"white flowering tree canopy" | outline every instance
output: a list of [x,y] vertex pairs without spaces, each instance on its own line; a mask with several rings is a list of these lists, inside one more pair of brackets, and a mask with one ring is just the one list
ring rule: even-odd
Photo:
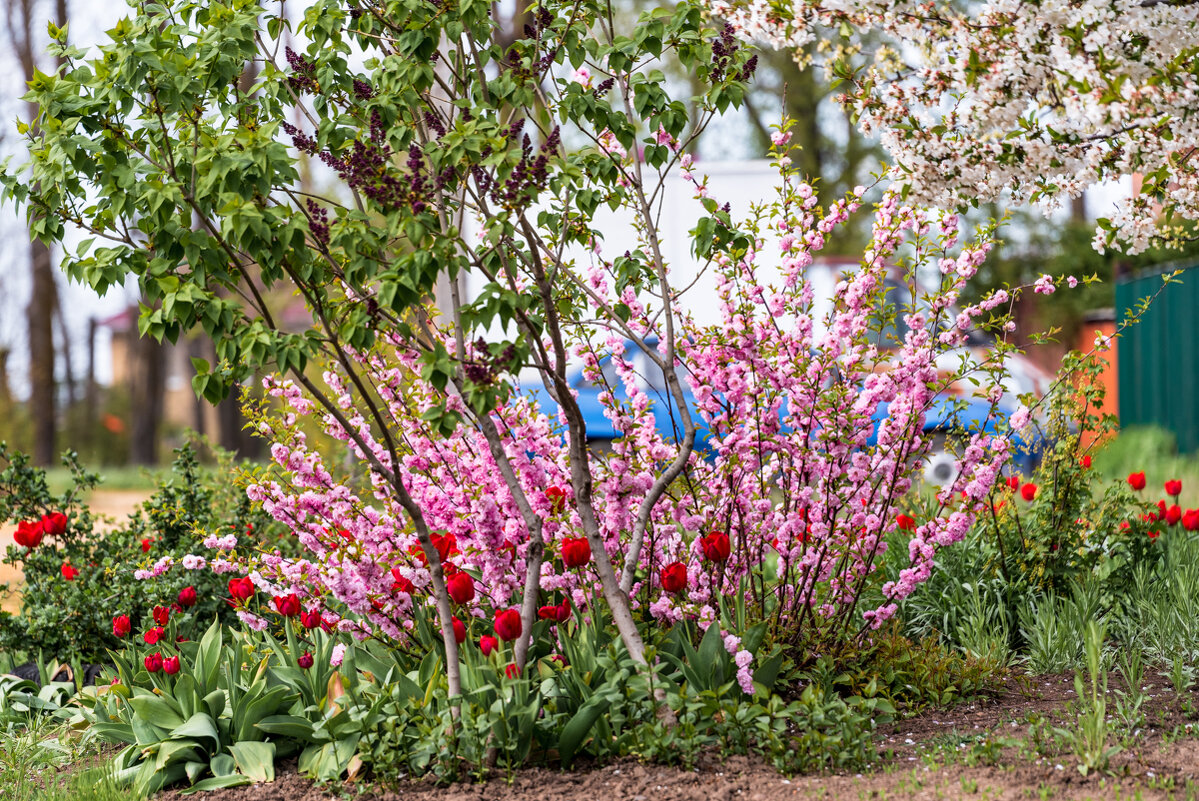
[[1199,219],[1199,95],[1199,4],[1166,0],[998,0],[989,3],[895,0],[713,0],[712,7],[747,39],[828,56],[825,63],[842,82],[844,103],[865,133],[879,135],[892,160],[891,177],[905,187],[911,201],[959,209],[1009,196],[1015,202],[1033,201],[1050,210],[1099,182],[1131,177],[1133,190],[1100,220],[1093,244],[1102,252],[1108,246],[1136,254],[1151,246],[1176,246],[1194,236],[1192,221]]

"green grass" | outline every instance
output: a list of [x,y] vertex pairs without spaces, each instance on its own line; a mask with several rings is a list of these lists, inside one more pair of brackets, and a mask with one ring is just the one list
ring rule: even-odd
[[64,777],[56,776],[24,799],[17,799],[14,801],[134,801],[141,797],[131,787],[119,788],[113,778],[110,765],[103,764],[96,767],[74,773]]
[[0,796],[6,801],[120,801],[139,798],[131,788],[119,788],[114,780],[110,761],[100,752],[96,741],[64,722],[43,715],[7,715],[0,731]]
[[[103,490],[132,491],[144,491],[149,492],[155,489],[157,479],[169,473],[169,467],[114,466],[105,468],[89,468],[100,474],[102,479],[98,489]],[[61,467],[46,470],[48,486],[53,493],[60,494],[68,490],[72,485],[70,470]]]

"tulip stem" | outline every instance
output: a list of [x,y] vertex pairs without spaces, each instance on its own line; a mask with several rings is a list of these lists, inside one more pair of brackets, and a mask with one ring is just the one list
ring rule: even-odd
[[996,540],[1000,555],[1000,562],[1001,572],[1007,584],[1012,584],[1008,570],[1006,553],[1001,530],[998,521],[995,509],[994,498],[992,493],[989,505],[995,531]]

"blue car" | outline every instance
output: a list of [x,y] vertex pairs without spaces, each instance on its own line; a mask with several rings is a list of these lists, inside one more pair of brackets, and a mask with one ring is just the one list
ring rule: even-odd
[[[980,429],[997,434],[997,423],[1016,410],[1001,403],[993,416],[989,402],[975,398],[938,396],[927,410],[923,430],[932,443],[925,460],[924,477],[928,483],[940,486],[950,483],[956,476],[953,444]],[[588,443],[601,451],[621,435],[606,416],[599,398],[601,393],[611,391],[619,401],[627,401],[628,397],[611,356],[600,359],[602,381],[589,381],[580,366],[569,374],[568,383],[577,393],[577,402],[587,428]],[[655,427],[664,439],[674,439],[683,432],[676,405],[671,400],[661,371],[633,342],[627,341],[626,353],[632,354],[634,367],[644,390],[650,396],[655,415]],[[710,452],[707,444],[710,433],[696,406],[695,399],[685,378],[680,376],[683,380],[684,398],[697,427],[695,448],[699,453]],[[1017,436],[1015,466],[1028,474],[1039,460],[1043,445],[1040,440],[1027,444]],[[543,387],[525,387],[525,393],[534,396],[541,409],[552,416],[558,407]],[[879,424],[887,417],[888,405],[881,403],[874,416],[874,431],[868,441],[868,445],[875,445]],[[656,346],[656,340],[646,341],[650,347]]]

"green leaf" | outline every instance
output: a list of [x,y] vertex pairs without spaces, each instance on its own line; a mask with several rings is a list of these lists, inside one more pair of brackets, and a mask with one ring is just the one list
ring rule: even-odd
[[306,718],[293,715],[271,715],[254,724],[257,728],[266,733],[296,739],[305,742],[312,742],[314,725]]
[[724,663],[728,656],[723,641],[719,625],[715,623],[710,625],[701,642],[697,653],[696,670],[701,676],[710,677],[712,682],[706,689],[711,689],[723,683]]
[[200,746],[193,740],[163,742],[159,747],[154,763],[157,770],[161,770],[169,765],[180,762],[184,763],[197,760],[203,755]]
[[226,753],[222,753],[212,758],[209,766],[216,777],[224,777],[234,775],[236,771],[236,763],[232,756]]
[[562,767],[568,768],[585,741],[588,734],[600,716],[609,708],[610,702],[606,695],[595,695],[588,700],[565,725],[559,738],[558,746]]
[[275,747],[274,743],[246,741],[235,743],[229,746],[229,750],[241,772],[256,782],[268,782],[273,781],[275,776],[274,767]]
[[[207,699],[216,688],[220,667],[220,655],[223,644],[223,636],[219,622],[215,619],[201,639],[196,654],[193,675],[197,683],[198,692],[206,694],[205,701],[211,709],[212,705]],[[213,714],[214,718],[219,716],[219,711]]]
[[174,702],[164,697],[148,694],[134,696],[129,702],[137,715],[140,719],[155,726],[168,729],[173,729],[184,723],[177,706]]
[[205,779],[185,790],[181,791],[180,795],[187,795],[202,792],[246,785],[253,781],[248,777],[240,774],[233,774],[225,776],[216,776]]
[[189,783],[194,785],[199,777],[209,770],[209,763],[201,761],[191,761],[184,766]]
[[196,713],[181,725],[172,730],[170,735],[173,739],[180,738],[193,738],[211,741],[212,746],[208,753],[214,753],[220,749],[220,733],[213,718],[205,713]]

